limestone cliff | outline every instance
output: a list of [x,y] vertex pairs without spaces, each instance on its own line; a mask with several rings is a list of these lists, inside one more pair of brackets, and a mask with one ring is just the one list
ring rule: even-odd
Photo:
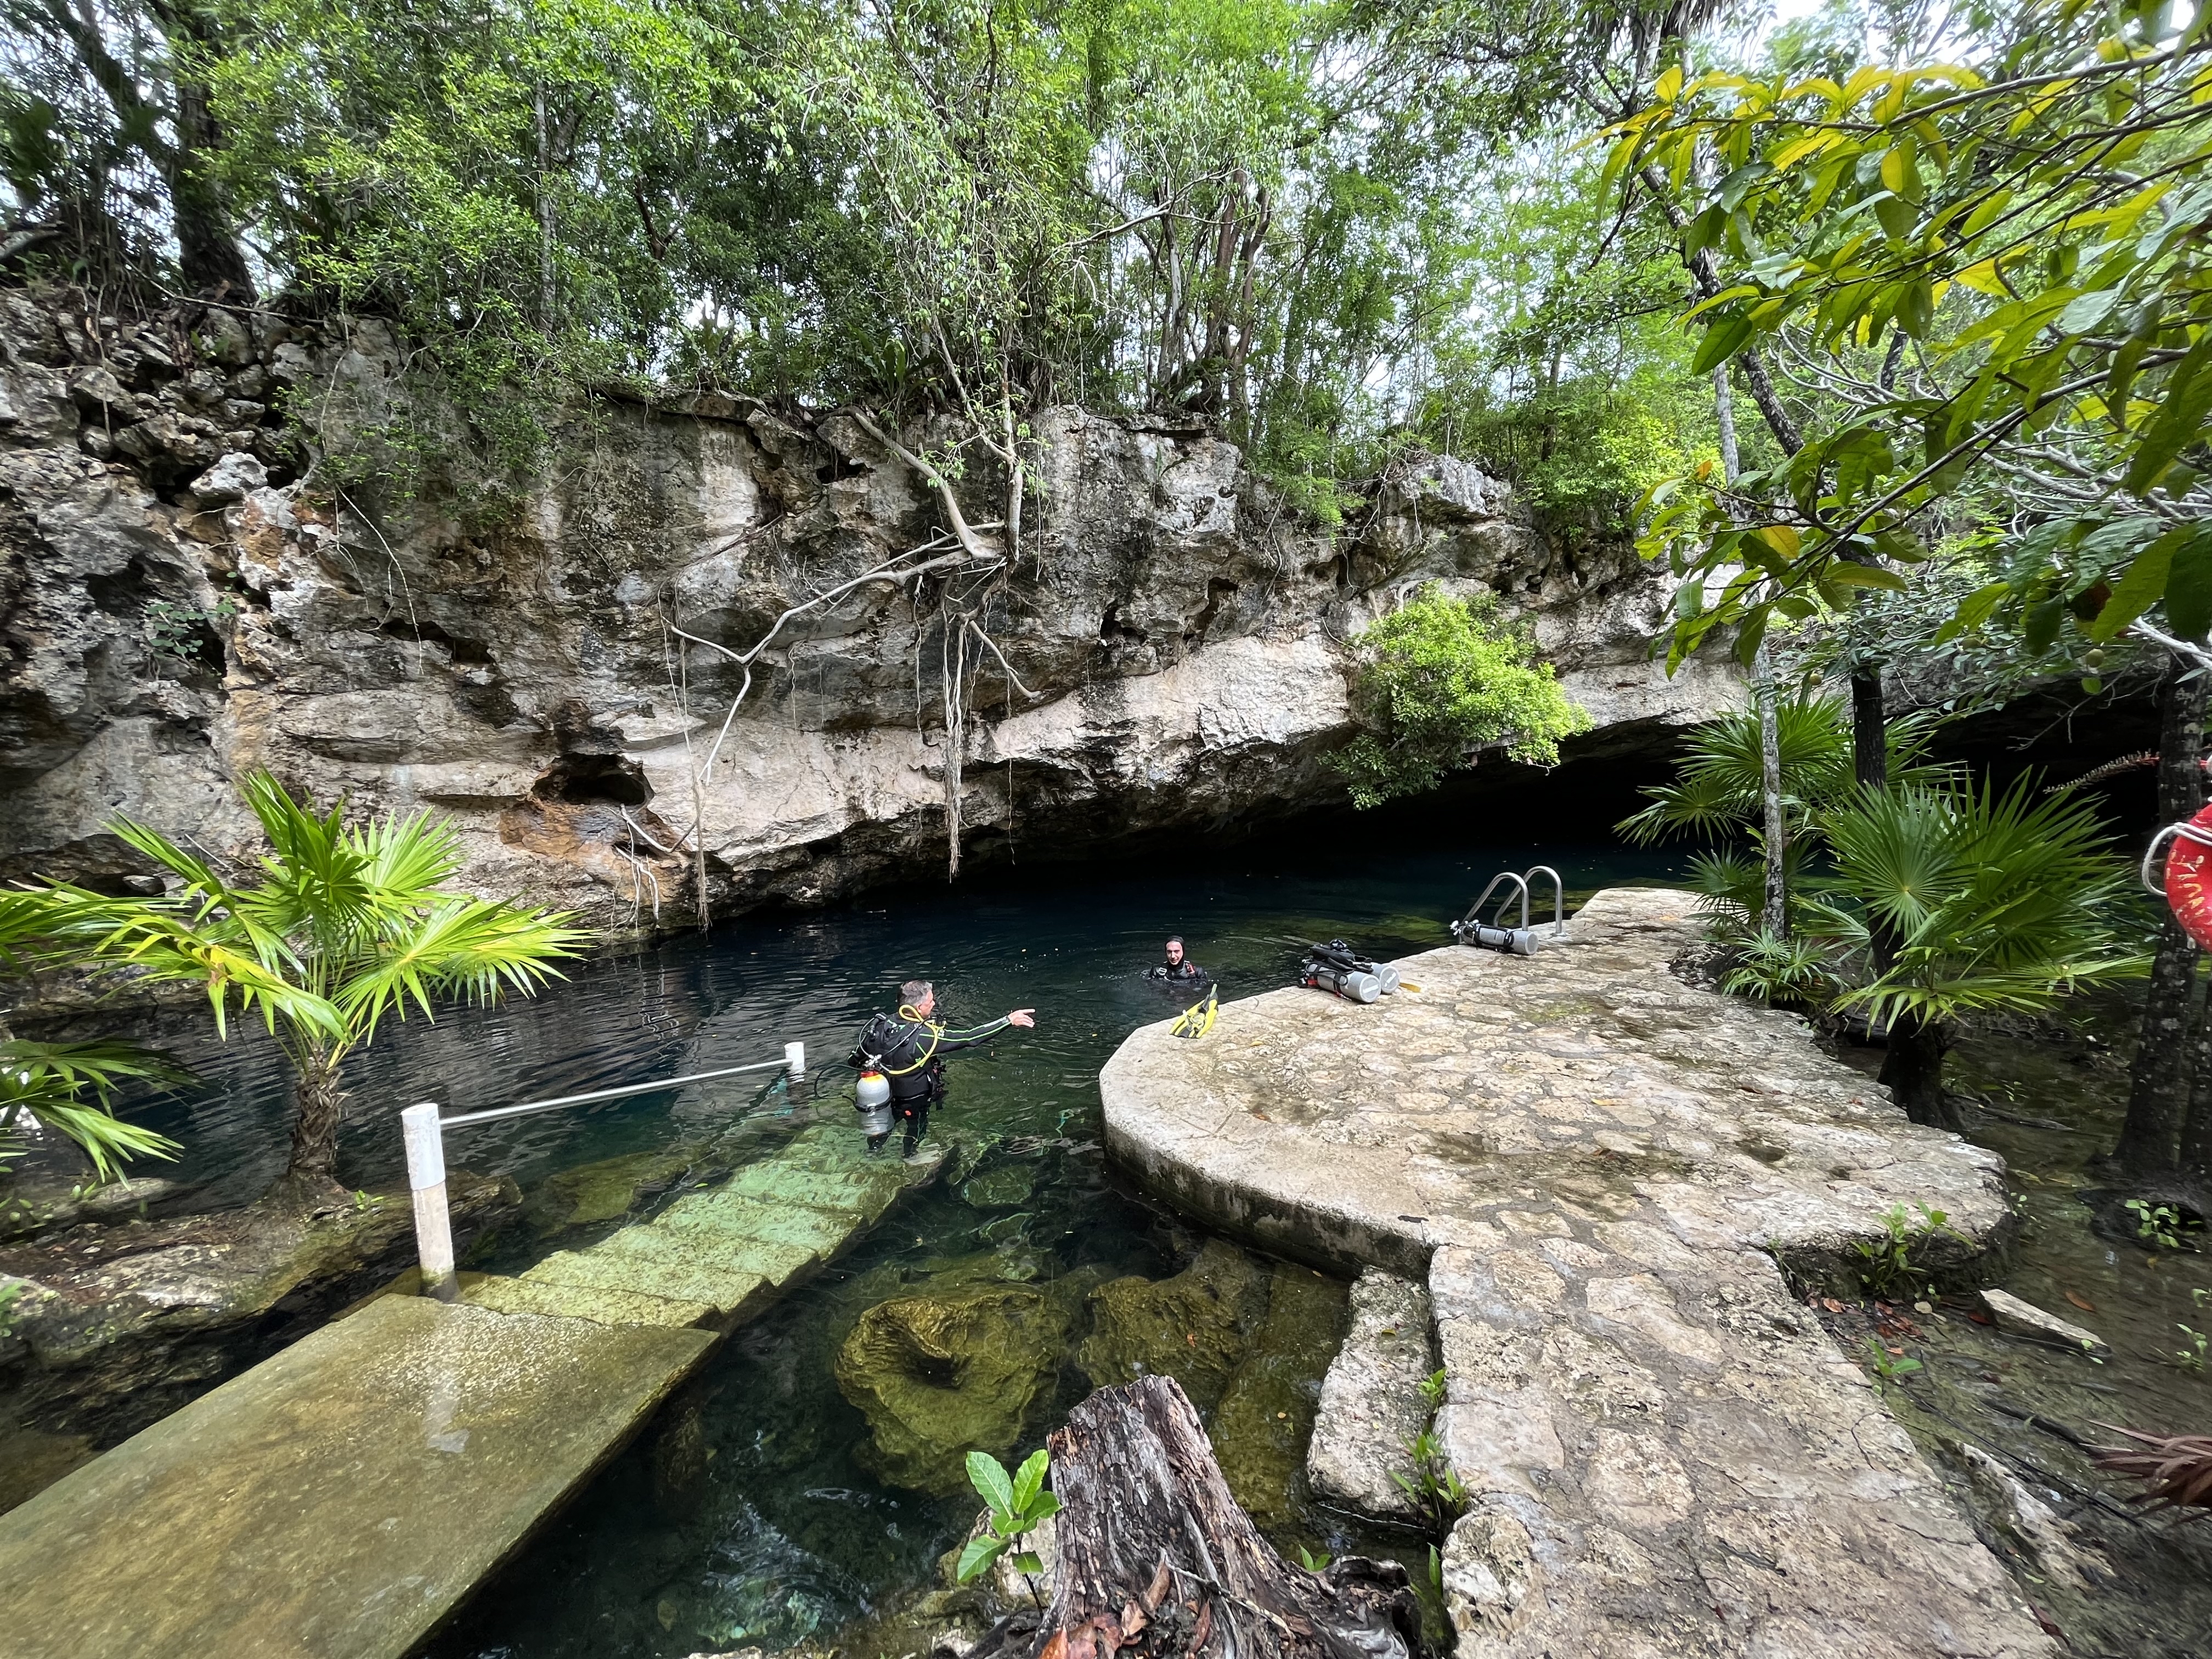
[[[784,609],[930,538],[939,524],[927,487],[845,416],[793,422],[762,403],[713,394],[597,401],[515,508],[467,514],[432,464],[410,491],[372,475],[349,484],[284,426],[286,397],[364,422],[402,405],[399,347],[374,323],[339,334],[225,313],[121,326],[18,290],[0,295],[0,845],[8,871],[127,883],[135,868],[101,823],[125,811],[226,854],[249,840],[228,780],[252,766],[374,811],[435,807],[460,824],[473,886],[568,905],[609,926],[688,923],[696,905],[684,848],[697,817],[717,915],[773,899],[814,902],[867,882],[943,868],[945,837],[945,594],[919,585],[863,586],[778,636],[694,799],[694,765],[714,744],[743,676],[722,654],[677,636],[749,647]],[[1033,514],[1014,569],[967,605],[1030,697],[979,641],[968,647],[960,796],[970,860],[1073,856],[1152,830],[1238,824],[1343,798],[1321,757],[1350,733],[1343,639],[1420,580],[1488,588],[1534,620],[1540,642],[1596,723],[1581,753],[1644,741],[1729,700],[1726,670],[1695,665],[1669,683],[1645,653],[1669,592],[1616,541],[1548,535],[1474,465],[1436,457],[1399,465],[1333,537],[1296,524],[1227,445],[1197,424],[1115,420],[1057,407],[1035,422]]]

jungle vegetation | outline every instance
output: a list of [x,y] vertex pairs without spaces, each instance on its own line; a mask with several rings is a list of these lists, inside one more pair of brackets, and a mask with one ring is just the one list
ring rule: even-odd
[[[960,557],[1006,567],[1019,556],[1030,415],[1054,401],[1213,422],[1318,537],[1354,521],[1370,483],[1417,448],[1468,458],[1516,482],[1555,530],[1630,532],[1678,579],[1661,649],[1735,653],[1756,680],[1759,822],[1774,948],[1788,945],[1790,836],[1826,837],[1826,854],[2021,822],[2027,804],[1893,770],[1892,712],[1959,716],[2039,686],[2159,688],[2163,812],[2197,810],[2212,605],[2211,13],[2153,1],[1717,3],[1708,0],[0,0],[0,157],[8,277],[73,285],[92,311],[177,305],[382,321],[407,345],[408,374],[467,421],[479,486],[497,499],[603,388],[681,384],[855,413],[936,489]],[[2212,1166],[2212,1019],[2201,1012],[2197,948],[2170,923],[2154,943],[2148,1030],[2120,1158],[2136,1173]],[[1869,886],[1850,900],[1868,998],[1936,957],[1914,916]],[[394,416],[369,457],[319,446],[317,409],[291,410],[318,466],[398,477],[442,445]],[[1784,711],[1829,687],[1838,696],[1818,787],[1784,799]],[[961,521],[955,489],[982,479],[1004,506],[992,526]]]

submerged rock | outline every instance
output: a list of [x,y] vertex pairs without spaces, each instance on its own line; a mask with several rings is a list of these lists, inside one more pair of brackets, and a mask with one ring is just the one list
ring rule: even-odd
[[1202,1413],[1218,1403],[1231,1373],[1243,1357],[1249,1335],[1266,1317],[1268,1285],[1266,1271],[1231,1243],[1212,1238],[1184,1272],[1158,1282],[1130,1276],[1104,1284],[1092,1295],[1093,1329],[1079,1351],[1079,1362],[1095,1387],[1115,1386],[1146,1375],[1172,1375]]
[[2000,1331],[2048,1341],[2089,1353],[2106,1353],[2111,1351],[2102,1338],[2085,1328],[2002,1290],[1990,1287],[1980,1291],[1980,1298]]
[[1031,1406],[1054,1376],[1066,1335],[1066,1319],[1050,1297],[1021,1285],[980,1284],[933,1296],[907,1297],[881,1304],[863,1312],[838,1355],[834,1371],[839,1389],[867,1419],[872,1436],[857,1454],[866,1468],[893,1484],[942,1496],[966,1487],[965,1455],[979,1449],[1003,1456],[1020,1441]]
[[1437,1367],[1429,1294],[1424,1285],[1372,1267],[1360,1276],[1350,1292],[1350,1330],[1323,1382],[1305,1468],[1316,1494],[1371,1517],[1411,1522],[1423,1519],[1422,1505],[1393,1478],[1412,1470],[1407,1444],[1428,1429],[1433,1412],[1421,1386]]
[[598,1161],[562,1171],[545,1181],[532,1193],[525,1212],[533,1231],[541,1235],[621,1218],[645,1198],[665,1190],[691,1167],[695,1159],[680,1150],[634,1153]]
[[1223,1474],[1239,1504],[1264,1528],[1273,1530],[1295,1520],[1303,1460],[1325,1375],[1346,1329],[1346,1286],[1301,1266],[1279,1262],[1271,1274],[1267,1318],[1252,1339],[1247,1356],[1231,1377],[1210,1424],[1210,1435]]
[[1011,1208],[1028,1202],[1034,1187],[1034,1171],[1018,1164],[1006,1164],[969,1178],[962,1189],[962,1198],[975,1208]]

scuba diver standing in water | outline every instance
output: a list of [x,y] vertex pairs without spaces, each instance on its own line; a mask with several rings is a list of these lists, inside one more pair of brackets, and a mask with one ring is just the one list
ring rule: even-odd
[[[985,1043],[1011,1026],[1034,1027],[1034,1010],[1020,1008],[977,1028],[955,1030],[930,1020],[935,1006],[933,986],[927,981],[909,981],[901,985],[901,1003],[895,1017],[878,1012],[872,1018],[850,1061],[862,1071],[858,1101],[868,1129],[867,1146],[871,1154],[879,1153],[890,1137],[891,1120],[904,1123],[904,1157],[915,1160],[927,1130],[929,1109],[944,1099],[943,1055]],[[878,1130],[866,1115],[887,1103],[890,1114]],[[887,1100],[876,1091],[887,1085]]]

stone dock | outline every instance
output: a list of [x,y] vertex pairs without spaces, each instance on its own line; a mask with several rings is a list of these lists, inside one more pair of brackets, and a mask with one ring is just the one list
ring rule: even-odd
[[1426,1285],[1447,1384],[1436,1431],[1470,1499],[1443,1549],[1444,1585],[1462,1659],[1699,1655],[1813,1659],[2051,1655],[2051,1641],[1866,1379],[1791,1292],[1776,1258],[1813,1277],[1844,1266],[1898,1206],[1941,1209],[1962,1241],[1987,1242],[2009,1224],[2000,1160],[1947,1133],[1912,1126],[1867,1079],[1820,1052],[1801,1019],[1692,987],[1668,969],[1700,936],[1686,894],[1618,889],[1599,893],[1558,940],[1528,959],[1451,946],[1399,962],[1407,989],[1372,1006],[1291,988],[1223,1005],[1214,1032],[1194,1042],[1149,1026],[1125,1042],[1102,1074],[1109,1152],[1158,1197],[1269,1249],[1344,1271],[1375,1263]]
[[873,1228],[906,1189],[934,1179],[945,1152],[915,1165],[865,1158],[848,1120],[806,1128],[771,1156],[584,1249],[556,1252],[516,1278],[465,1275],[460,1302],[386,1295],[300,1341],[89,1462],[0,1518],[0,1582],[9,1588],[0,1648],[9,1659],[399,1659],[637,1431],[726,1334]]

